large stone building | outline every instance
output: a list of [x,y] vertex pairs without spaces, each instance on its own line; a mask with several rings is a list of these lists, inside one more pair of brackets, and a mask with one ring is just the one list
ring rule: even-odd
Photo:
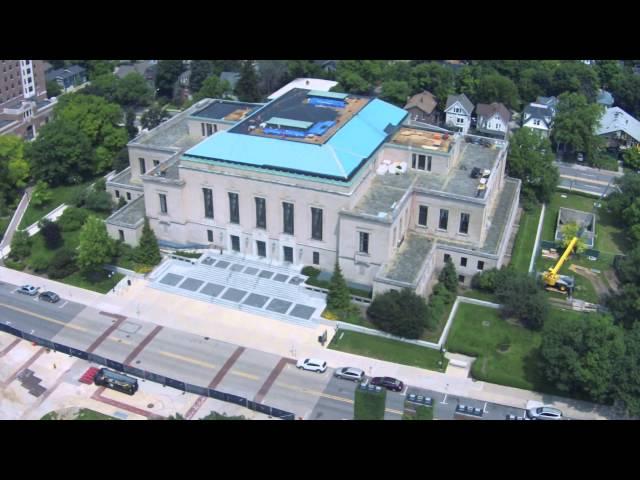
[[36,137],[39,127],[48,122],[53,113],[54,100],[48,100],[44,72],[44,62],[40,60],[0,60],[0,134],[14,134],[30,140]]
[[518,204],[520,181],[505,177],[507,142],[414,126],[405,110],[373,98],[297,88],[264,105],[205,99],[149,132],[143,133],[128,144],[130,166],[106,184],[114,196],[132,200],[106,221],[111,236],[136,245],[146,215],[160,242],[166,246],[213,248],[249,258],[300,265],[312,265],[331,273],[337,258],[348,281],[373,288],[374,293],[407,287],[425,295],[446,258],[451,257],[464,285],[479,271],[503,264]]

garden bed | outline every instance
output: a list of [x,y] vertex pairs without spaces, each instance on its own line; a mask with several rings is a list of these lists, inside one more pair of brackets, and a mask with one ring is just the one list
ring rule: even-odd
[[354,420],[384,420],[385,407],[386,403],[386,390],[383,389],[381,392],[375,392],[365,391],[357,388],[355,392],[354,407]]

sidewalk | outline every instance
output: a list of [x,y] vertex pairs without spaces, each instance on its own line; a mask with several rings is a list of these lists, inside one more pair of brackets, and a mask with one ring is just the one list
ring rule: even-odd
[[413,386],[453,395],[463,396],[523,409],[530,399],[557,406],[570,418],[583,419],[594,419],[615,418],[610,408],[554,396],[477,381],[467,377],[431,371],[323,348],[318,342],[317,337],[327,330],[328,345],[335,334],[335,329],[321,325],[314,329],[303,327],[237,310],[227,308],[150,288],[146,279],[133,279],[130,288],[124,278],[114,291],[104,295],[0,267],[0,281],[18,284],[29,283],[58,292],[63,298],[87,305],[96,309],[124,315],[131,318],[212,338],[253,349],[289,358],[318,357],[326,360],[329,366],[335,368],[346,366],[362,368],[368,375],[396,377]]

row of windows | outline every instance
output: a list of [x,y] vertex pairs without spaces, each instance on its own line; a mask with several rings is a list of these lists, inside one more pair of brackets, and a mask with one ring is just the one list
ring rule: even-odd
[[[458,232],[462,234],[468,234],[468,231],[470,219],[470,213],[460,213],[460,219],[459,228]],[[448,230],[448,222],[449,210],[445,209],[440,209],[440,213],[438,227],[441,230]],[[421,205],[419,208],[418,224],[425,227],[427,226],[428,210],[428,206]]]
[[432,156],[428,156],[420,154],[412,154],[412,168],[425,171],[432,171]]
[[[131,200],[131,194],[130,192],[126,192],[126,196],[127,200]],[[116,198],[120,198],[120,194],[119,190],[115,190],[115,194]]]
[[[293,248],[288,246],[283,246],[283,258],[285,262],[294,263],[294,255]],[[256,250],[259,257],[266,257],[266,242],[258,240],[256,240]],[[240,237],[235,235],[230,235],[232,251],[240,252]],[[320,261],[320,257],[319,252],[313,252],[313,264],[319,265]],[[212,230],[207,230],[207,241],[211,243],[214,241],[214,234]],[[120,231],[122,241],[124,238],[122,231]]]
[[[218,131],[218,128],[216,124],[209,124],[201,123],[201,128],[202,136],[210,136]],[[205,133],[206,130],[206,135]]]
[[[460,260],[460,266],[462,267],[466,267],[467,265],[467,261],[468,261],[467,257],[461,257]],[[477,264],[477,270],[484,270],[484,261],[478,261]],[[451,260],[451,258],[450,254],[444,254],[444,261],[446,262]]]

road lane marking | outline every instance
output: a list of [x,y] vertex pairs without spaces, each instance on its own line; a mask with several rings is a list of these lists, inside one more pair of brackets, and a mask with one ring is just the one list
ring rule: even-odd
[[447,404],[446,401],[448,394],[445,394],[445,395],[442,402],[439,403],[443,404]]
[[68,301],[63,301],[65,302],[61,304],[58,308],[61,309],[68,304]]
[[161,355],[178,360],[179,360],[196,365],[203,366],[203,367],[216,369],[220,367],[214,364],[199,360],[195,359],[175,353],[166,351],[158,351]]
[[583,177],[579,177],[568,175],[561,175],[562,178],[576,180],[581,181],[588,184],[609,185],[609,182],[605,181],[593,180],[587,179]]
[[4,307],[9,309],[21,313],[53,323],[74,329],[79,331],[86,332],[90,332],[86,328],[75,325],[61,321],[20,308],[8,304],[0,303],[0,307]]

